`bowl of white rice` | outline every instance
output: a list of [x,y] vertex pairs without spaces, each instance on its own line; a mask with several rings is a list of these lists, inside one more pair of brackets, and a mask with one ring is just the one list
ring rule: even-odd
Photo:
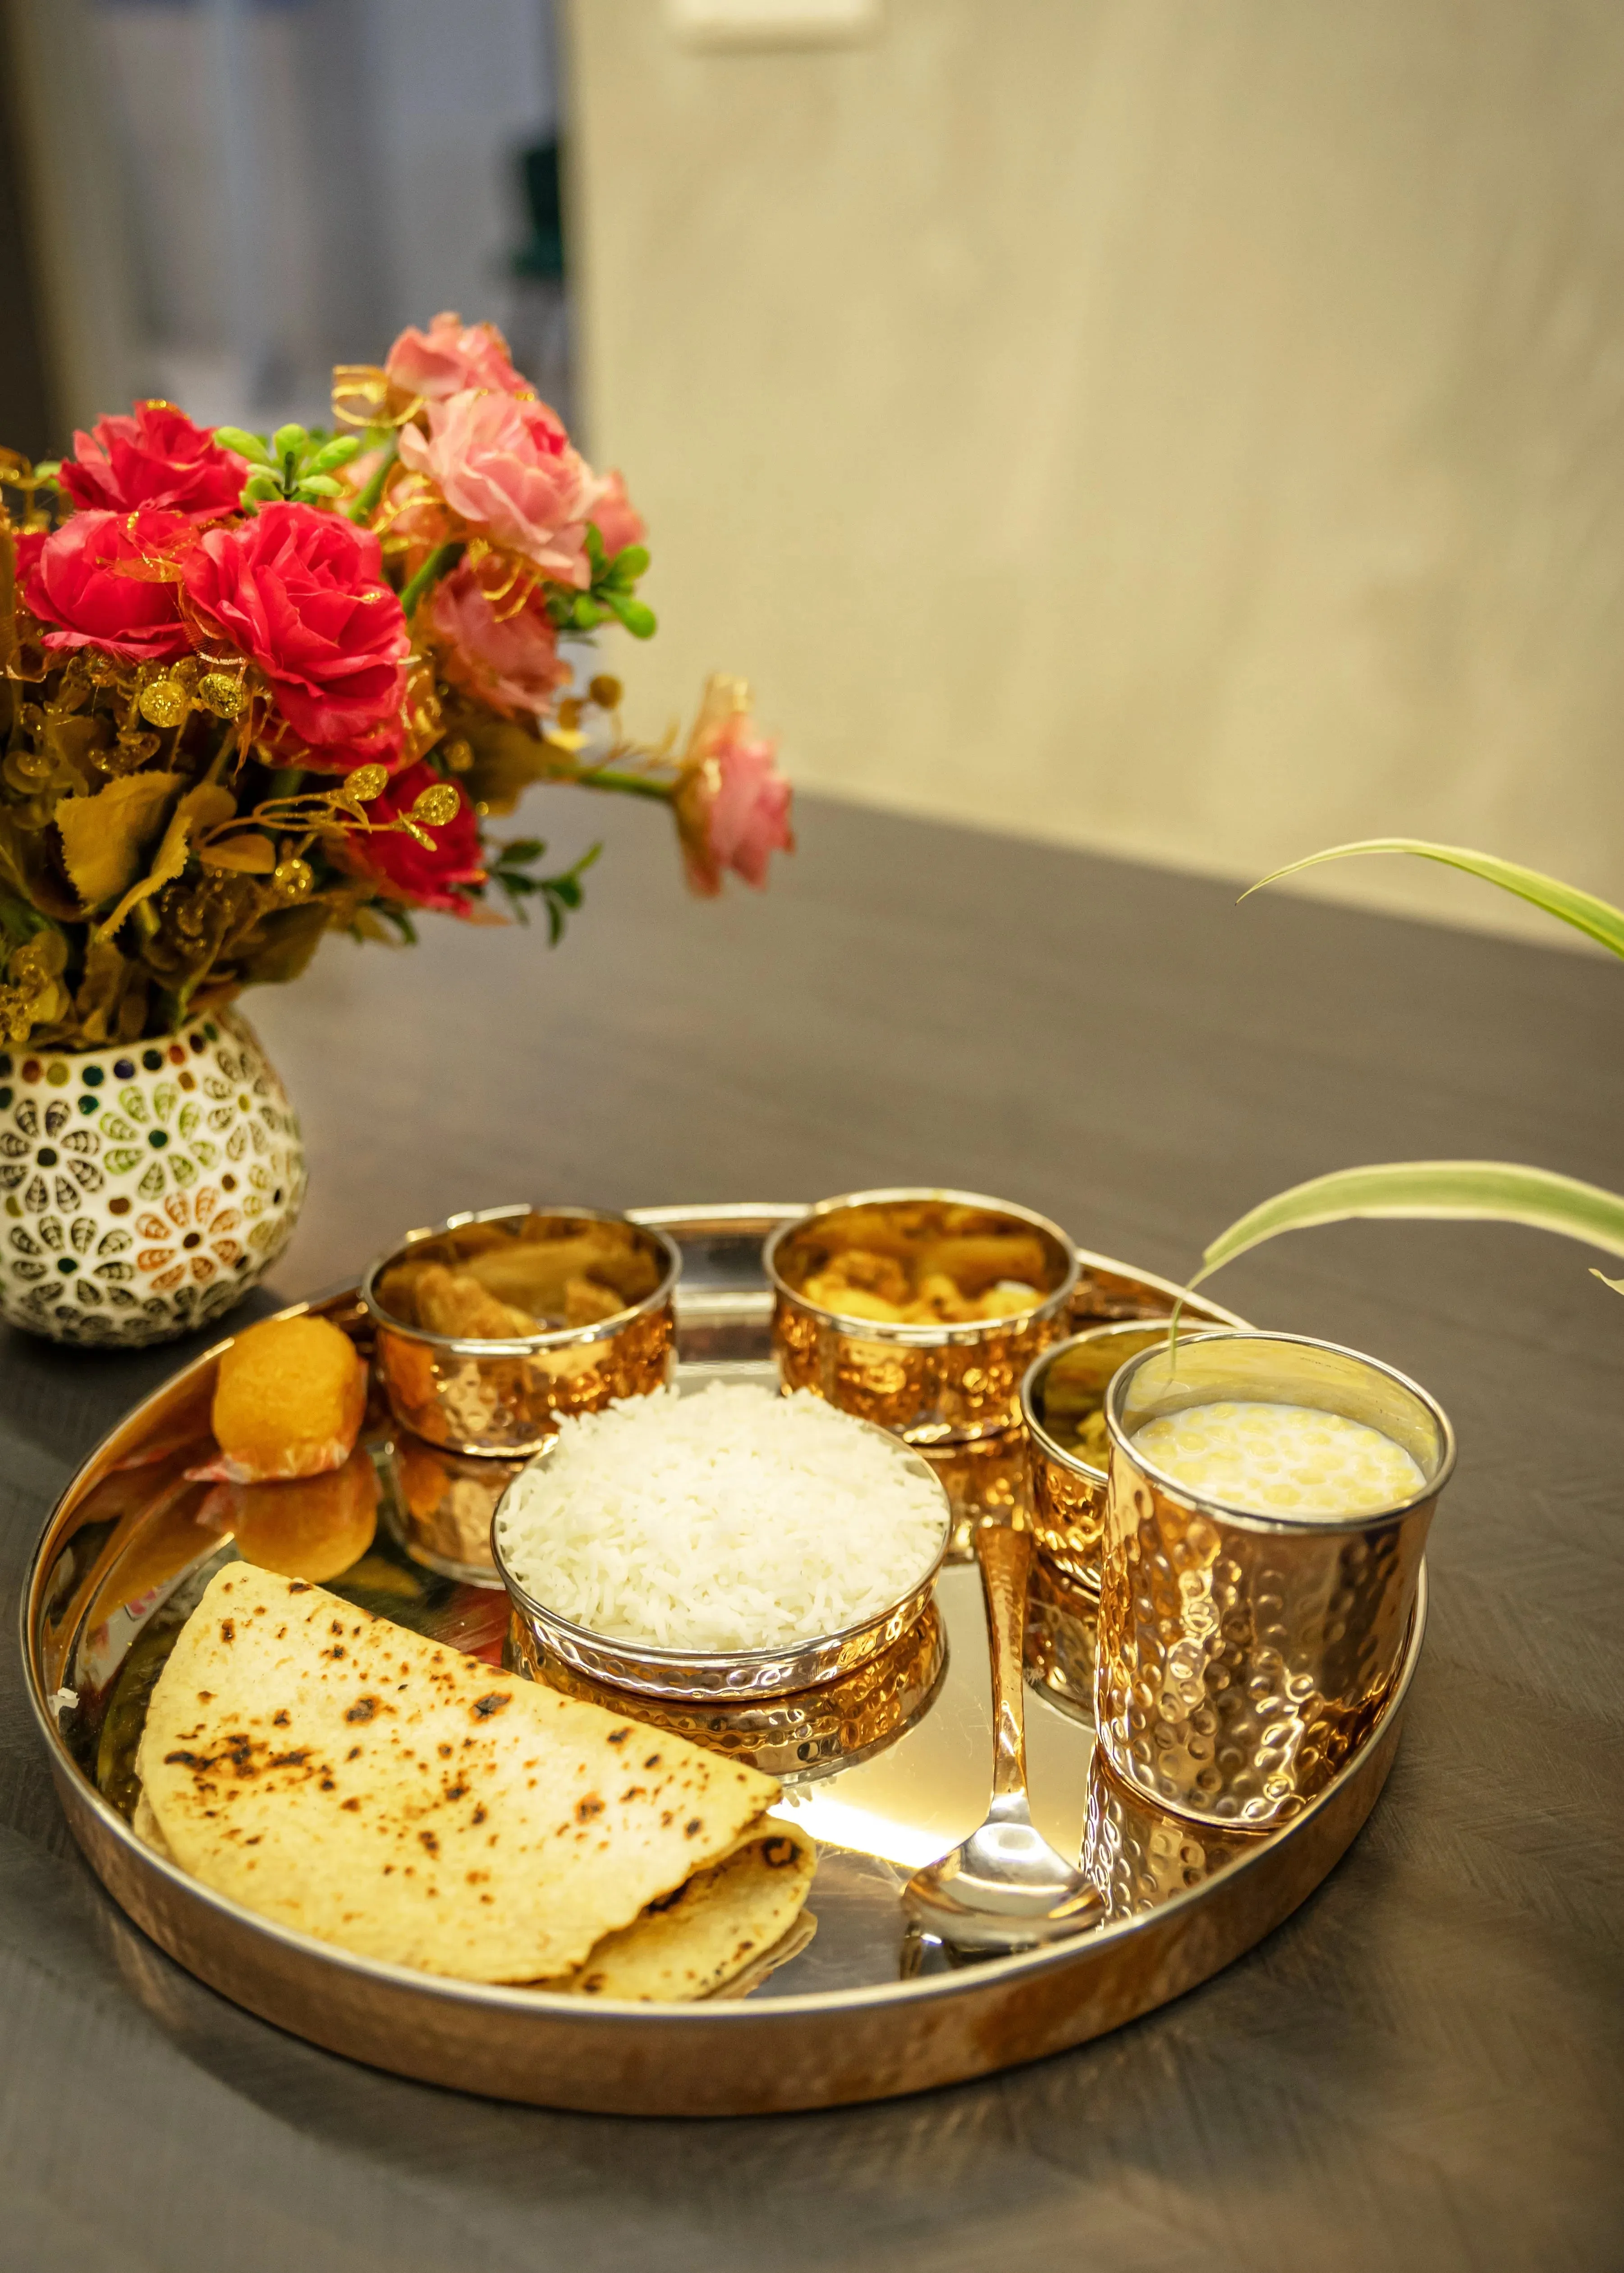
[[929,1464],[895,1438],[804,1392],[783,1398],[756,1385],[715,1384],[689,1396],[668,1390],[563,1422],[557,1438],[519,1472],[499,1504],[491,1530],[494,1559],[513,1602],[541,1650],[596,1680],[665,1698],[708,1699],[782,1695],[835,1679],[900,1638],[924,1611],[950,1540],[951,1516],[946,1493]]

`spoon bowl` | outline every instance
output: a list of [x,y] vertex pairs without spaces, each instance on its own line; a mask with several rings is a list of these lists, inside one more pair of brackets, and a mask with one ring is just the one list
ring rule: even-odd
[[959,1949],[1012,1950],[1076,1934],[1097,1923],[1107,1907],[1098,1887],[1043,1839],[1032,1822],[1026,1786],[1022,1654],[1026,1604],[1033,1545],[1030,1533],[989,1525],[975,1531],[974,1544],[988,1607],[995,1726],[994,1789],[987,1819],[959,1847],[914,1873],[903,1890],[904,1909],[916,1928]]

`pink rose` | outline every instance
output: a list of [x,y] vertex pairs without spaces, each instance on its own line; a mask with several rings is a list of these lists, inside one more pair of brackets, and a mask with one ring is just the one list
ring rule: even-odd
[[463,564],[437,585],[430,604],[430,620],[447,649],[442,658],[447,676],[474,698],[503,715],[545,713],[559,689],[570,680],[570,666],[559,659],[556,632],[539,589],[532,587],[516,611],[508,599],[493,605],[474,570]]
[[465,391],[427,403],[428,433],[410,424],[401,430],[399,447],[402,463],[432,480],[455,512],[503,547],[530,560],[554,580],[584,589],[590,581],[583,536],[600,487],[553,412],[541,403],[496,394]]
[[196,426],[183,412],[164,401],[150,401],[135,404],[132,416],[111,416],[99,419],[91,433],[75,432],[75,460],[63,460],[60,476],[62,489],[79,508],[131,511],[142,506],[162,508],[204,519],[237,512],[249,469],[244,461],[214,442],[211,431]]
[[591,508],[590,518],[598,528],[605,556],[611,559],[633,544],[641,544],[647,535],[645,525],[628,499],[620,473],[613,470],[604,480],[601,491]]
[[184,587],[189,605],[206,629],[259,665],[286,724],[312,748],[308,763],[346,770],[365,761],[387,761],[398,751],[410,637],[399,600],[382,578],[379,540],[342,516],[299,503],[274,503],[237,526],[206,532],[186,559]]
[[18,581],[25,604],[45,626],[43,643],[48,649],[63,650],[92,646],[132,662],[173,660],[188,653],[192,643],[180,613],[175,560],[192,536],[192,524],[182,514],[148,509],[130,514],[109,511],[76,512],[57,529],[40,538],[26,535],[18,544]]
[[[346,838],[346,860],[380,884],[387,896],[425,909],[468,916],[472,909],[468,891],[485,881],[476,814],[465,794],[459,790],[459,807],[450,822],[429,827],[433,847],[424,846],[402,831],[378,831]],[[420,761],[397,774],[366,809],[370,821],[381,822],[410,811],[419,796],[440,779],[427,762]]]
[[712,681],[712,686],[686,759],[674,801],[688,880],[695,892],[710,897],[720,892],[724,873],[730,869],[758,889],[765,885],[771,852],[793,851],[793,836],[788,822],[793,788],[775,769],[776,743],[758,736],[741,682]]
[[493,325],[484,323],[465,326],[456,313],[440,312],[425,333],[411,326],[402,333],[392,346],[385,367],[388,379],[406,393],[433,401],[469,389],[486,389],[511,395],[529,391],[525,380],[515,371],[505,340]]

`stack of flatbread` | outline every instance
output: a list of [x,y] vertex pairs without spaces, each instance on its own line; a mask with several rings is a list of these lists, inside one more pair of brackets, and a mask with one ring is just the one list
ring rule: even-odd
[[705,1997],[760,1966],[798,1928],[816,1857],[809,1841],[763,1812],[779,1796],[775,1780],[602,1708],[498,1670],[357,1609],[319,1587],[236,1562],[215,1576],[179,1637],[153,1694],[137,1765],[143,1789],[136,1829],[198,1879],[263,1917],[358,1954],[447,1977],[654,2002]]

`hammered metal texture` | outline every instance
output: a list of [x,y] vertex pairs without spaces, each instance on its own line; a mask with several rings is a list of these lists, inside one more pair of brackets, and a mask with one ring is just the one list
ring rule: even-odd
[[405,1428],[435,1445],[466,1453],[529,1454],[552,1439],[561,1418],[599,1410],[613,1399],[650,1393],[665,1384],[674,1347],[674,1314],[669,1299],[657,1309],[633,1315],[622,1329],[598,1339],[520,1356],[462,1354],[398,1328],[378,1325],[376,1359],[391,1408]]
[[[1098,1322],[1050,1347],[1033,1367],[1021,1385],[1021,1411],[1028,1437],[1033,1528],[1041,1556],[1097,1594],[1101,1576],[1106,1482],[1103,1454],[1093,1460],[1075,1440],[1086,1416],[1101,1412],[1110,1378],[1126,1358],[1166,1339],[1162,1321],[1170,1314],[1170,1302],[1152,1287],[1139,1290],[1142,1302],[1165,1302],[1168,1307],[1128,1319]],[[1186,1306],[1198,1330],[1201,1321],[1222,1322],[1192,1297]],[[1084,1272],[1096,1300],[1098,1272]]]
[[1081,1865],[1106,1899],[1108,1922],[1148,1915],[1173,1896],[1199,1887],[1220,1870],[1253,1850],[1259,1837],[1236,1829],[1225,1833],[1153,1807],[1142,1795],[1118,1781],[1097,1750],[1091,1767]]
[[[585,1209],[535,1210],[518,1204],[454,1218],[432,1231],[411,1234],[402,1246],[373,1263],[363,1280],[362,1295],[376,1324],[375,1362],[391,1410],[405,1429],[431,1444],[463,1454],[527,1455],[553,1440],[561,1419],[599,1410],[615,1399],[650,1393],[668,1382],[676,1345],[675,1291],[681,1262],[674,1245],[659,1228]],[[661,1273],[658,1288],[616,1319],[575,1330],[554,1329],[485,1348],[477,1342],[414,1328],[390,1316],[375,1292],[394,1265],[413,1257],[455,1261],[462,1237],[498,1229],[518,1235],[539,1224],[549,1235],[596,1220],[614,1223],[631,1234]]]
[[1206,1822],[1266,1825],[1288,1819],[1327,1786],[1375,1725],[1402,1660],[1436,1494],[1395,1521],[1350,1531],[1330,1523],[1291,1530],[1229,1519],[1184,1501],[1153,1478],[1114,1440],[1108,1487],[1096,1710],[1101,1741],[1118,1774],[1142,1794]]
[[[1019,1422],[1019,1384],[1033,1361],[1065,1330],[1078,1270],[1075,1248],[1060,1228],[1025,1209],[981,1195],[946,1190],[897,1189],[846,1195],[819,1203],[800,1224],[787,1227],[767,1242],[767,1270],[774,1288],[773,1344],[786,1386],[811,1392],[917,1446],[967,1442],[1002,1433]],[[871,1211],[876,1217],[936,1205],[970,1208],[1013,1231],[1038,1234],[1046,1252],[1047,1294],[1041,1303],[1017,1317],[929,1327],[876,1323],[864,1329],[803,1298],[798,1288],[821,1254],[820,1224],[829,1217]]]
[[402,1431],[390,1446],[381,1463],[388,1495],[385,1502],[388,1519],[402,1546],[414,1559],[447,1576],[497,1589],[503,1586],[490,1550],[491,1523],[501,1496],[523,1463],[482,1455],[462,1455],[429,1444]]
[[1099,1592],[1104,1528],[1105,1479],[1064,1459],[1029,1437],[1028,1451],[1033,1527],[1040,1553],[1071,1579]]
[[1015,1327],[996,1320],[981,1328],[944,1330],[942,1340],[922,1346],[858,1334],[792,1294],[780,1292],[774,1305],[774,1339],[785,1382],[791,1389],[805,1389],[909,1442],[923,1445],[983,1437],[1007,1430],[1018,1416],[1019,1383],[1031,1362],[1064,1327],[1064,1311],[1058,1305]]
[[973,1532],[984,1522],[1026,1525],[1029,1510],[1027,1466],[1025,1432],[1018,1428],[966,1444],[919,1449],[947,1491],[954,1515],[950,1559],[965,1562],[974,1558]]
[[1093,1724],[1097,1659],[1098,1594],[1074,1584],[1040,1556],[1034,1558],[1027,1597],[1024,1654],[1026,1679],[1071,1718]]
[[635,1714],[639,1722],[663,1729],[780,1778],[786,1785],[804,1782],[873,1757],[912,1726],[933,1699],[947,1669],[947,1645],[943,1619],[933,1602],[892,1645],[835,1682],[800,1693],[741,1703],[685,1704],[636,1696],[589,1678],[542,1648],[526,1620],[514,1611],[507,1654],[514,1669],[575,1697]]
[[686,1656],[675,1651],[640,1651],[635,1645],[610,1640],[558,1618],[524,1593],[503,1566],[499,1534],[495,1556],[517,1614],[527,1623],[541,1652],[589,1681],[664,1699],[706,1702],[778,1697],[836,1680],[891,1647],[918,1622],[929,1603],[940,1557],[921,1582],[883,1614],[849,1631],[804,1644],[791,1643],[779,1651]]

